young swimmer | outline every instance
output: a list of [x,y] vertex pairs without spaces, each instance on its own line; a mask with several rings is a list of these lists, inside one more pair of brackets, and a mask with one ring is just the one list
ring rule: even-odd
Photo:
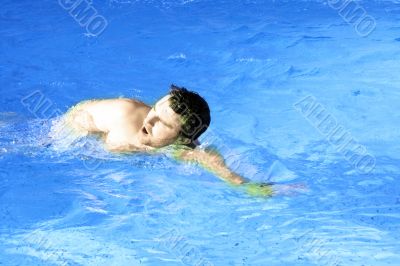
[[174,145],[174,156],[183,161],[196,162],[231,184],[238,185],[246,184],[248,191],[253,194],[271,195],[272,191],[269,185],[261,184],[250,184],[243,178],[229,169],[222,158],[217,152],[200,149],[198,139],[201,134],[205,132],[210,123],[210,111],[207,102],[199,95],[184,88],[172,85],[169,94],[160,99],[153,107],[137,100],[124,98],[86,101],[79,103],[68,111],[64,117],[67,125],[80,135],[97,134],[101,136],[107,149],[114,152],[148,152],[157,151],[161,148],[170,145]]

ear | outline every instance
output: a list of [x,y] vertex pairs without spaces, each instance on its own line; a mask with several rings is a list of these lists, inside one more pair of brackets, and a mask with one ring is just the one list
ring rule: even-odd
[[183,137],[179,137],[178,140],[180,144],[188,145],[189,144],[193,142],[188,138],[184,137]]
[[200,145],[200,143],[196,140],[192,141],[191,139],[182,137],[180,138],[178,143],[182,145],[186,146],[193,149],[197,147],[196,146]]
[[187,146],[190,146],[194,143],[191,140],[191,139],[181,136],[177,139],[176,143],[179,144]]

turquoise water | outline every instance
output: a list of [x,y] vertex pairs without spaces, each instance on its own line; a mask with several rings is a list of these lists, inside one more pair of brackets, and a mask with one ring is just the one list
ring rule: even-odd
[[[90,4],[105,27],[98,33],[82,21],[78,22],[56,1],[3,1],[0,13],[0,226],[0,265],[330,265],[400,265],[400,197],[399,152],[400,69],[399,32],[400,4],[395,1],[354,1],[377,23],[375,29],[365,37],[353,20],[347,20],[329,1],[94,1]],[[268,199],[252,197],[241,190],[233,188],[197,166],[179,164],[167,156],[139,154],[122,156],[108,153],[92,138],[76,141],[67,146],[52,142],[47,135],[58,115],[81,100],[125,96],[152,103],[165,94],[171,82],[197,91],[208,100],[212,114],[211,127],[201,139],[204,145],[216,145],[232,167],[252,181],[276,183],[276,190],[285,185],[303,184],[307,189],[282,194]],[[345,148],[321,127],[323,120],[309,108],[318,104],[342,129],[358,150]],[[369,156],[371,164],[363,168],[357,153]]]

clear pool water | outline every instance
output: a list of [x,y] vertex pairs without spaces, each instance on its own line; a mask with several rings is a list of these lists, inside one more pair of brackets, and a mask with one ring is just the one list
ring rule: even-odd
[[[333,7],[334,1],[264,1],[152,0],[140,1],[116,0],[85,2],[103,17],[107,24],[102,33],[92,37],[84,22],[78,23],[57,0],[27,1],[1,0],[0,16],[0,265],[283,265],[400,265],[400,157],[399,153],[400,95],[400,3],[396,1],[352,1],[374,19],[376,26],[368,36],[362,37],[355,24]],[[48,133],[55,116],[83,99],[115,97],[133,97],[151,103],[164,95],[172,82],[197,91],[206,98],[212,108],[212,122],[209,132],[200,139],[206,144],[218,146],[238,172],[252,180],[274,182],[278,185],[303,184],[307,190],[266,199],[253,197],[224,183],[209,173],[191,165],[182,165],[165,156],[134,155],[120,156],[106,153],[94,138],[78,141],[67,147],[49,142]],[[304,99],[312,99],[324,108],[356,143],[375,160],[375,167],[363,172],[329,138],[308,115]],[[36,110],[37,101],[45,104]]]

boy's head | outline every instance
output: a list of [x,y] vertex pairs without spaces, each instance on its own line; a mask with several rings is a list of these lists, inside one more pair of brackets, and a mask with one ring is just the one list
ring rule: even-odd
[[211,120],[209,107],[207,103],[201,96],[194,92],[190,91],[183,87],[178,87],[172,84],[169,95],[172,96],[169,98],[170,106],[174,112],[180,115],[182,123],[181,128],[179,133],[179,137],[189,145],[193,145],[200,135],[205,132],[209,125]]
[[210,111],[207,102],[200,96],[197,93],[189,91],[185,88],[172,85],[171,86],[169,94],[158,101],[146,117],[142,131],[150,136],[146,136],[148,140],[147,144],[156,147],[162,147],[173,143],[178,140],[179,142],[189,146],[195,146],[195,142],[202,133],[206,131],[210,123]]

